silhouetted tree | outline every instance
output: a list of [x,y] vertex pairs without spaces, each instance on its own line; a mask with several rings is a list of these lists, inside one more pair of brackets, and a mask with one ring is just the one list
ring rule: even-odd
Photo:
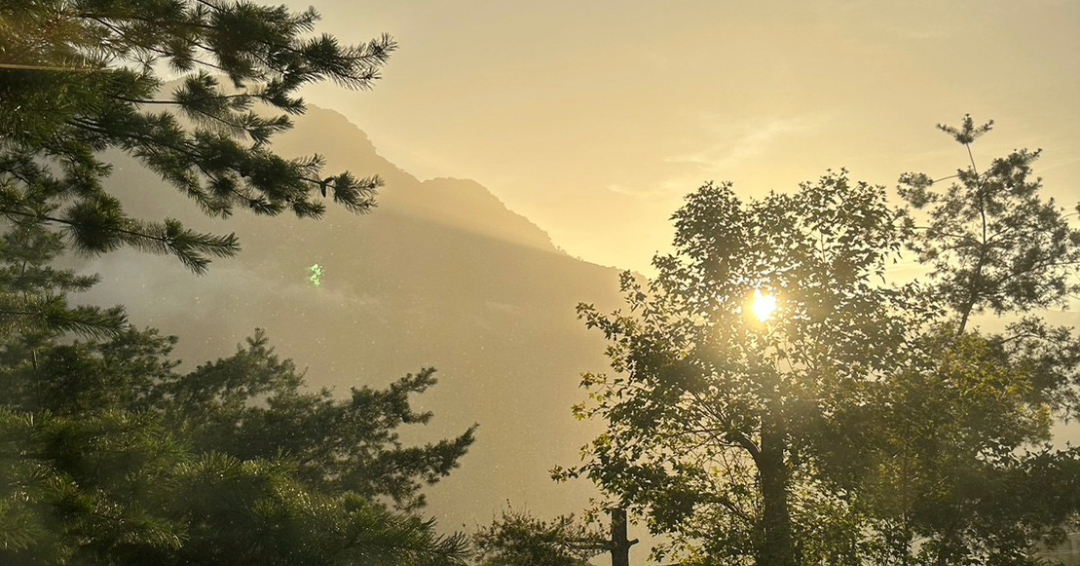
[[[1061,304],[1076,289],[1080,236],[1057,205],[1038,196],[1040,182],[1028,178],[1035,153],[1019,151],[978,172],[974,163],[957,174],[960,183],[937,193],[926,175],[904,175],[902,194],[914,207],[928,207],[929,226],[917,226],[914,213],[891,208],[884,188],[849,182],[845,173],[832,173],[798,191],[743,203],[728,185],[707,185],[687,197],[687,204],[675,214],[675,252],[653,260],[658,275],[644,287],[628,273],[622,281],[630,311],[604,316],[586,304],[578,308],[588,325],[606,333],[614,374],[584,374],[591,401],[576,408],[579,417],[605,419],[609,429],[585,448],[586,464],[560,473],[563,478],[583,474],[648,517],[651,530],[672,536],[672,547],[699,562],[771,565],[817,564],[1029,564],[1031,544],[1055,533],[1080,510],[1074,473],[1080,470],[1080,453],[1049,447],[1051,417],[1075,410],[1080,350],[1071,328],[1054,328],[1031,314],[997,334],[971,328],[972,316],[985,310],[1004,315]],[[931,273],[915,283],[895,287],[885,281],[886,268],[908,246]],[[755,291],[777,297],[777,311],[764,322],[751,314]],[[960,128],[941,127],[966,147],[985,130],[966,118]]]
[[576,520],[573,516],[561,516],[549,521],[539,519],[524,511],[502,511],[501,517],[476,532],[473,537],[473,544],[477,551],[479,564],[483,566],[584,566],[590,564],[590,559],[609,550],[608,541],[599,530]]
[[[622,280],[631,312],[607,317],[584,305],[579,309],[589,326],[600,328],[612,343],[610,352],[616,375],[586,374],[583,379],[595,404],[577,408],[580,417],[606,419],[610,429],[587,448],[591,460],[572,473],[586,473],[603,488],[646,514],[653,531],[673,534],[677,543],[698,540],[715,560],[766,565],[796,565],[802,526],[839,522],[844,509],[836,509],[804,473],[802,443],[797,434],[821,415],[815,404],[827,390],[866,371],[884,371],[893,362],[889,346],[902,338],[903,321],[890,312],[908,299],[902,294],[868,284],[903,246],[901,215],[887,204],[883,188],[850,183],[843,173],[831,174],[791,195],[772,194],[764,200],[742,204],[729,185],[707,185],[691,195],[676,216],[676,253],[653,260],[659,274],[646,290],[628,273]],[[755,290],[781,297],[780,310],[763,323],[749,312]],[[823,549],[820,559],[842,560],[844,549]]]

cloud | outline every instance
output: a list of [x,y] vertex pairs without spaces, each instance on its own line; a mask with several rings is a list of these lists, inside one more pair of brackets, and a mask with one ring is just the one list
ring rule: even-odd
[[709,116],[704,119],[704,125],[715,142],[704,150],[688,154],[669,157],[665,160],[672,163],[685,163],[697,166],[700,170],[714,173],[729,170],[762,153],[766,147],[779,138],[785,135],[798,132],[804,132],[810,129],[810,120],[803,118],[788,119],[782,118],[766,118],[749,122],[735,123],[716,116]]
[[715,115],[707,115],[701,118],[700,129],[705,131],[705,147],[698,151],[670,156],[662,160],[675,172],[664,180],[647,187],[630,187],[618,184],[611,184],[606,187],[609,191],[639,198],[659,198],[685,193],[710,180],[723,180],[732,176],[732,171],[765,154],[778,141],[791,135],[802,135],[818,127],[824,119],[809,117],[784,118],[778,117],[769,117],[747,120]]

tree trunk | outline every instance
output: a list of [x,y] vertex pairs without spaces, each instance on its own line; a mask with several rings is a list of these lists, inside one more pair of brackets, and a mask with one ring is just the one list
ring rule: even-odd
[[627,515],[625,509],[621,508],[611,508],[611,538],[610,542],[611,548],[612,566],[629,566],[629,551],[631,546],[637,543],[637,540],[628,540],[627,535]]
[[786,442],[780,415],[778,411],[773,410],[763,418],[762,427],[760,460],[758,464],[764,508],[763,525],[764,529],[763,546],[759,551],[758,566],[798,566],[792,532],[788,503],[788,472],[785,460]]

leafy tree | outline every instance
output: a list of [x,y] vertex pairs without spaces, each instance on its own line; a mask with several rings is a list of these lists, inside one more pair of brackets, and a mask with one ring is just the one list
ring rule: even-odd
[[[326,209],[320,199],[328,196],[351,211],[367,211],[380,181],[377,177],[358,179],[348,173],[323,176],[320,156],[286,160],[268,150],[271,136],[292,127],[288,115],[303,113],[305,104],[295,91],[309,83],[328,79],[349,88],[370,88],[395,45],[387,35],[360,46],[343,46],[332,36],[310,34],[319,15],[313,10],[297,13],[248,1],[196,0],[9,0],[0,5],[0,171],[0,216],[18,226],[45,225],[61,229],[70,244],[81,253],[97,254],[128,245],[151,252],[172,254],[198,274],[204,271],[211,257],[228,257],[240,250],[236,237],[197,233],[168,218],[161,222],[130,218],[106,186],[109,166],[100,155],[109,148],[128,153],[192,199],[207,215],[227,217],[237,205],[262,215],[276,215],[288,209],[300,217],[319,217]],[[164,84],[156,71],[166,64],[180,84],[167,96],[158,95]]]
[[[955,564],[1029,564],[1031,544],[1053,534],[1078,510],[1074,481],[1059,481],[1080,469],[1078,453],[1049,448],[1051,417],[1074,410],[1079,356],[1070,328],[1053,328],[1032,314],[1008,326],[1005,333],[987,333],[971,327],[972,316],[984,311],[1007,315],[1060,304],[1075,289],[1080,233],[1069,227],[1059,206],[1038,196],[1039,182],[1028,178],[1035,153],[1020,151],[993,163],[987,171],[961,170],[958,185],[937,193],[926,175],[904,175],[901,193],[914,206],[927,208],[928,227],[915,225],[916,213],[892,209],[883,188],[850,183],[844,173],[832,173],[794,193],[742,203],[728,185],[704,185],[675,215],[675,253],[653,260],[659,275],[645,287],[628,274],[622,280],[630,312],[605,316],[586,304],[578,308],[588,325],[606,333],[614,375],[585,374],[591,401],[576,408],[579,417],[606,419],[609,430],[583,449],[588,458],[582,467],[559,471],[562,477],[586,474],[610,495],[646,514],[653,531],[673,535],[673,549],[707,561],[769,565],[808,563]],[[919,283],[896,287],[885,282],[885,269],[907,246],[932,272]],[[764,322],[751,314],[755,291],[777,298],[777,311]],[[941,127],[966,146],[985,130],[966,118],[961,128]]]
[[586,566],[591,558],[608,550],[608,540],[597,530],[579,522],[572,516],[560,516],[550,521],[541,520],[524,511],[503,511],[500,517],[474,534],[473,543],[481,566]]
[[[688,197],[686,205],[676,213],[676,253],[653,260],[659,274],[645,289],[628,273],[622,281],[631,313],[606,317],[585,304],[578,309],[590,327],[600,328],[611,342],[609,352],[616,375],[586,374],[582,383],[591,390],[592,405],[577,407],[580,418],[605,418],[610,429],[586,448],[592,459],[569,474],[586,473],[608,492],[648,514],[651,530],[675,535],[676,541],[701,540],[706,554],[731,563],[796,564],[803,527],[842,520],[843,509],[832,509],[814,480],[799,432],[824,415],[823,401],[846,382],[888,369],[895,357],[889,346],[903,338],[904,321],[894,314],[908,300],[903,294],[872,283],[902,247],[903,224],[880,187],[850,183],[844,173],[831,174],[791,195],[775,194],[743,205],[729,185],[706,185]],[[781,298],[780,309],[769,322],[754,320],[749,305],[756,290]],[[844,549],[823,549],[815,559],[841,560]]]

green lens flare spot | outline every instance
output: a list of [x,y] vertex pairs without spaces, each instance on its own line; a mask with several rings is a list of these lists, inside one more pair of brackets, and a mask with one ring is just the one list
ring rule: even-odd
[[323,271],[322,267],[318,264],[313,264],[309,269],[310,275],[309,279],[313,284],[317,286],[321,285],[321,280],[323,275]]

